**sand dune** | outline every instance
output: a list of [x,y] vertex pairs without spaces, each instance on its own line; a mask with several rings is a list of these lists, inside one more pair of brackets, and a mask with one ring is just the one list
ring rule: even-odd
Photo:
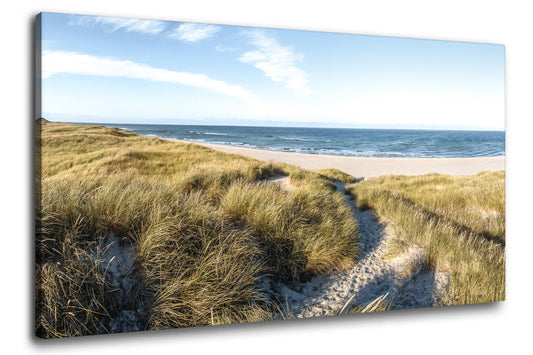
[[279,152],[213,144],[201,144],[207,147],[225,152],[245,155],[263,161],[283,162],[296,165],[306,169],[315,170],[329,168],[335,168],[357,177],[374,177],[391,174],[412,175],[417,175],[429,173],[441,173],[459,176],[464,175],[471,175],[488,170],[492,171],[505,169],[505,157],[455,158],[375,158],[320,155]]

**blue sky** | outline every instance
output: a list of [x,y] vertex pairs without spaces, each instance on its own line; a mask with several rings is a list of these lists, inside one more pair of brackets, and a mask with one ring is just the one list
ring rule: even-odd
[[503,45],[442,41],[232,26],[47,13],[42,13],[42,113],[45,118],[58,121],[104,123],[148,123],[313,126],[377,128],[504,129],[505,105],[505,51]]

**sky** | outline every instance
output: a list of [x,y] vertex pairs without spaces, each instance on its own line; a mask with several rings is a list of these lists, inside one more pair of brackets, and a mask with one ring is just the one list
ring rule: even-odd
[[43,13],[41,21],[41,56],[42,116],[53,121],[100,123],[196,124],[381,128],[505,130],[505,47],[501,45],[264,28],[48,13]]

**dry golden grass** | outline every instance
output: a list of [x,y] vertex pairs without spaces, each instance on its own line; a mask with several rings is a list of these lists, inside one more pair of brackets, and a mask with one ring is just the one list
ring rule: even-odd
[[[334,192],[334,178],[350,181],[350,176],[337,171],[310,172],[285,164],[264,163],[246,157],[218,152],[196,145],[140,136],[114,128],[56,123],[46,123],[39,132],[37,152],[42,155],[38,169],[36,238],[37,260],[37,309],[36,332],[39,337],[60,337],[111,332],[106,325],[120,310],[118,292],[102,274],[98,248],[104,248],[106,237],[111,234],[134,246],[136,268],[139,280],[134,295],[146,295],[148,307],[145,329],[156,329],[268,320],[275,316],[276,305],[267,300],[257,282],[261,278],[274,278],[286,281],[304,280],[322,272],[347,268],[353,264],[357,249],[355,222],[341,195]],[[292,192],[283,191],[277,185],[264,183],[264,179],[279,175],[289,176],[296,189]]]
[[474,176],[460,177],[433,174],[418,176],[387,176],[349,186],[346,190],[355,196],[358,204],[364,208],[372,208],[390,220],[400,240],[396,245],[400,249],[403,241],[406,245],[418,245],[428,250],[428,263],[432,268],[450,273],[451,279],[450,289],[444,300],[444,304],[463,304],[502,301],[505,297],[505,172],[484,172]]

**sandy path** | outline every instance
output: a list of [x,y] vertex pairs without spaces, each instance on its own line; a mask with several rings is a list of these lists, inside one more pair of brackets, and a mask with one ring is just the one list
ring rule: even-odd
[[111,232],[105,239],[94,255],[95,258],[101,260],[100,267],[107,281],[111,283],[118,294],[117,304],[112,304],[108,310],[111,318],[104,317],[100,325],[102,328],[102,333],[117,333],[130,332],[144,330],[145,320],[148,309],[148,302],[145,297],[140,295],[140,285],[137,278],[137,274],[135,266],[134,247],[128,243],[121,243],[121,239]]
[[[388,240],[395,238],[392,228],[382,221],[377,221],[375,214],[371,210],[363,211],[358,210],[353,199],[350,195],[346,195],[346,203],[351,207],[354,217],[358,223],[358,230],[361,237],[360,243],[359,262],[351,269],[342,273],[315,277],[305,284],[291,287],[285,284],[280,283],[273,285],[272,294],[280,299],[286,313],[298,318],[335,315],[343,309],[348,302],[350,306],[364,306],[380,297],[393,309],[429,307],[439,303],[438,295],[447,287],[448,277],[444,274],[436,274],[425,267],[426,256],[422,248],[410,247],[400,255],[390,260],[384,259],[387,249],[386,244]],[[344,184],[337,181],[337,190],[345,195]]]
[[305,169],[317,170],[328,168],[335,168],[345,172],[355,177],[376,177],[390,174],[417,175],[429,173],[440,173],[454,175],[472,175],[487,170],[505,170],[505,157],[453,158],[375,158],[336,156],[280,152],[254,149],[214,144],[200,144],[213,149],[230,153],[245,155],[259,160],[281,162],[297,165]]

